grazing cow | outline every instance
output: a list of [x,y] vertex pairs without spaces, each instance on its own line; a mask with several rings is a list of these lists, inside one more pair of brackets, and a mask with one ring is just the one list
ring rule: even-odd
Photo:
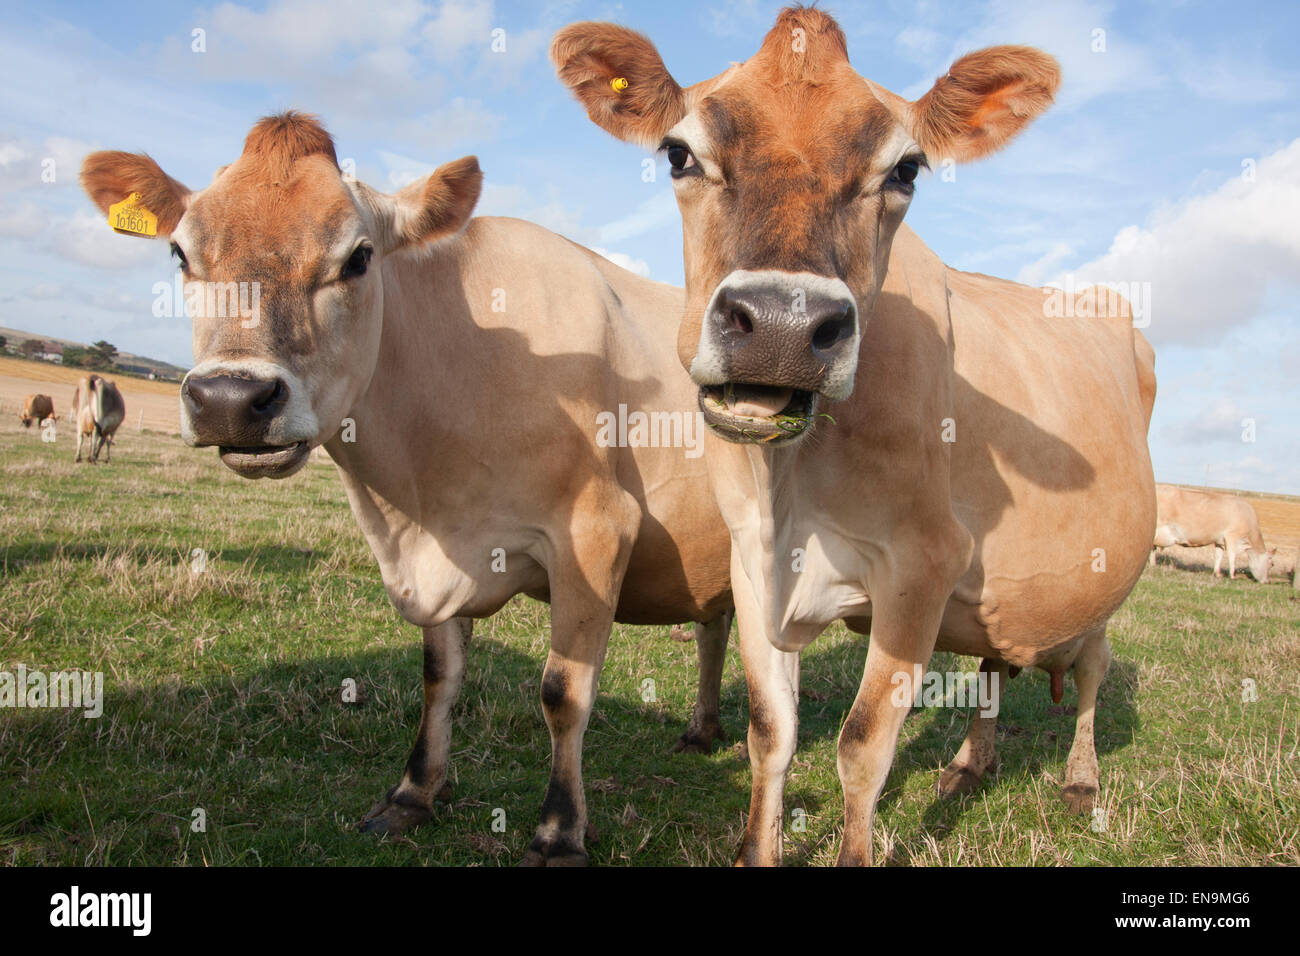
[[[837,743],[846,817],[839,863],[870,863],[873,814],[920,674],[936,648],[983,657],[982,670],[1004,680],[1026,666],[1046,670],[1059,700],[1064,670],[1075,669],[1079,714],[1061,796],[1072,809],[1088,811],[1099,789],[1092,720],[1098,687],[1110,660],[1105,627],[1142,572],[1156,515],[1146,434],[1155,392],[1152,350],[1133,329],[1124,301],[1107,296],[1110,318],[1080,319],[1074,306],[1057,310],[1041,290],[948,268],[902,224],[920,167],[941,159],[971,160],[999,148],[1051,103],[1059,78],[1055,60],[1029,47],[998,47],[966,55],[915,104],[860,77],[849,65],[844,33],[818,9],[785,9],[756,56],[688,89],[675,83],[649,39],[613,24],[582,23],[561,30],[550,49],[559,74],[598,125],[619,138],[665,150],[683,222],[687,303],[676,343],[718,440],[705,447],[711,481],[732,537],[732,582],[750,698],[751,806],[739,862],[780,862],[784,781],[797,741],[798,653],[837,618],[871,635],[864,676]],[[981,715],[939,783],[944,795],[971,790],[994,763],[995,717]]]
[[1226,552],[1230,579],[1234,577],[1238,551],[1245,551],[1250,575],[1259,583],[1267,583],[1277,548],[1266,549],[1255,510],[1250,503],[1234,495],[1187,489],[1159,483],[1156,487],[1157,499],[1157,523],[1149,562],[1154,565],[1158,551],[1171,546],[1198,547],[1215,544],[1214,576],[1218,576]]
[[111,447],[114,435],[125,416],[124,402],[121,394],[114,383],[95,374],[81,378],[73,399],[72,415],[77,431],[76,463],[82,460],[82,444],[85,437],[90,439],[89,463],[95,464],[102,449],[105,454],[105,463],[111,461]]
[[24,427],[28,429],[33,421],[39,425],[47,419],[57,421],[53,399],[49,396],[40,393],[27,395],[24,399],[19,417]]
[[401,781],[363,820],[365,830],[397,833],[429,818],[448,777],[452,707],[462,682],[472,618],[487,617],[519,592],[551,603],[551,644],[539,690],[552,745],[552,773],[526,864],[584,863],[585,805],[580,752],[612,623],[698,622],[702,671],[697,713],[679,746],[707,746],[717,732],[717,693],[729,616],[729,540],[697,453],[626,431],[626,440],[600,441],[599,416],[630,410],[658,410],[680,426],[679,443],[697,426],[694,392],[667,341],[683,306],[682,291],[633,275],[574,243],[518,219],[470,219],[482,177],[473,156],[450,162],[391,196],[340,173],[331,139],[313,117],[290,113],[261,120],[248,135],[242,155],[201,191],[189,192],[144,155],[93,153],[83,163],[82,183],[101,209],[139,192],[190,282],[261,284],[258,321],[204,314],[193,318],[195,365],[182,384],[182,436],[193,446],[217,446],[223,463],[244,477],[286,478],[304,465],[312,448],[323,445],[337,465],[355,517],[379,563],[388,595],[404,619],[423,629],[425,706],[419,733]]

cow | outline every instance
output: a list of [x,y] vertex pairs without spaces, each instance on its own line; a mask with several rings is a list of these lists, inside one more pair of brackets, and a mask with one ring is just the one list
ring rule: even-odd
[[203,190],[189,191],[144,155],[100,151],[83,161],[82,184],[101,210],[138,192],[190,283],[261,283],[257,321],[201,314],[193,319],[194,366],[180,388],[182,438],[193,447],[216,446],[225,465],[246,478],[286,478],[302,468],[313,448],[323,447],[336,464],[355,517],[377,560],[388,595],[403,619],[423,629],[424,713],[401,781],[364,816],[363,830],[396,834],[428,819],[448,779],[452,706],[461,687],[473,619],[487,617],[518,593],[551,602],[551,636],[539,694],[552,745],[552,765],[539,823],[523,862],[534,866],[584,863],[587,811],[581,772],[582,747],[612,623],[697,623],[702,684],[695,713],[678,748],[706,748],[718,734],[717,699],[730,610],[729,535],[710,493],[702,459],[688,447],[650,447],[634,434],[602,437],[601,416],[649,409],[696,428],[695,392],[667,341],[683,306],[683,291],[633,275],[596,254],[531,223],[505,218],[470,218],[483,180],[475,157],[458,158],[390,196],[340,172],[331,137],[312,116],[292,112],[263,119],[247,135],[242,154]]
[[[1028,47],[995,47],[963,56],[919,101],[909,102],[854,72],[843,32],[831,17],[816,9],[786,8],[754,57],[690,88],[677,85],[649,38],[616,24],[578,23],[559,31],[550,50],[559,75],[598,125],[618,138],[665,151],[683,223],[687,302],[676,343],[714,434],[704,450],[712,485],[732,537],[732,583],[750,703],[751,802],[738,862],[744,865],[780,863],[783,791],[797,739],[798,653],[836,619],[871,637],[862,680],[837,742],[846,818],[838,863],[870,864],[875,807],[923,669],[936,648],[979,657],[993,688],[1028,666],[1048,671],[1053,700],[1061,699],[1063,673],[1073,667],[1078,691],[1077,723],[1060,796],[1071,810],[1087,813],[1101,785],[1092,732],[1097,691],[1110,659],[1105,625],[1142,573],[1156,514],[1146,435],[1155,394],[1154,356],[1120,296],[1104,295],[1106,317],[1087,319],[1043,290],[950,269],[902,223],[921,168],[941,160],[970,161],[1002,147],[1052,102],[1060,77],[1054,59]],[[983,710],[938,782],[941,795],[969,793],[995,764],[995,718]]]
[[111,447],[115,433],[125,416],[124,400],[115,383],[96,374],[81,377],[73,399],[72,416],[77,432],[76,462],[81,462],[83,440],[90,439],[89,462],[95,464],[101,451],[105,453],[105,463],[111,462]]
[[1258,582],[1267,584],[1277,548],[1266,549],[1255,510],[1250,503],[1234,495],[1185,488],[1159,483],[1156,487],[1157,521],[1149,563],[1154,565],[1159,551],[1171,546],[1199,547],[1211,544],[1215,546],[1214,576],[1218,577],[1226,552],[1229,580],[1235,576],[1238,551],[1245,551],[1250,575]]
[[38,426],[47,420],[58,421],[53,400],[49,395],[36,393],[28,395],[24,398],[19,418],[25,428],[29,428],[34,420]]

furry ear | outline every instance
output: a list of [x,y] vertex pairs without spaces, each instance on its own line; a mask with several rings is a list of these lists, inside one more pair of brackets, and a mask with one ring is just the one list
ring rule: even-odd
[[387,196],[357,183],[358,193],[364,197],[379,221],[382,232],[379,240],[384,252],[390,252],[405,246],[455,235],[465,228],[473,212],[481,191],[483,177],[476,157],[469,156],[439,166],[432,174],[405,187],[392,196]]
[[1034,48],[1022,46],[998,46],[977,51],[960,58],[923,98],[910,105],[910,132],[930,157],[942,157],[962,161],[976,160],[1001,148],[1051,105],[1061,79],[1056,59]]
[[611,23],[582,22],[567,26],[556,34],[551,46],[550,54],[560,79],[576,96],[596,124],[619,139],[655,149],[662,136],[686,115],[685,93],[667,70],[654,45],[642,34]]
[[80,177],[84,190],[103,213],[107,214],[110,206],[123,200],[133,193],[139,193],[143,206],[158,217],[158,236],[169,236],[185,212],[190,192],[185,186],[170,177],[148,155],[114,151],[102,151],[89,154],[83,162]]

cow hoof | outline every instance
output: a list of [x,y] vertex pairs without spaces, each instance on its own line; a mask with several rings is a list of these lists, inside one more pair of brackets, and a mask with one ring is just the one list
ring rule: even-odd
[[576,847],[568,841],[557,841],[549,844],[536,837],[520,862],[519,867],[586,867],[589,862],[588,854],[580,847]]
[[358,825],[360,832],[382,835],[400,835],[430,820],[433,816],[433,809],[414,802],[400,802],[396,798],[397,788],[393,788],[384,799],[375,804]]
[[677,753],[698,754],[709,754],[713,752],[715,742],[726,741],[726,736],[719,725],[699,731],[688,728],[678,739],[672,747],[672,752]]
[[1090,814],[1100,789],[1095,785],[1086,783],[1074,783],[1063,788],[1061,792],[1061,798],[1068,808],[1075,813],[1084,814]]
[[938,793],[940,797],[947,798],[962,796],[975,792],[979,787],[982,781],[982,775],[965,766],[954,766],[950,765],[943,773],[938,784]]

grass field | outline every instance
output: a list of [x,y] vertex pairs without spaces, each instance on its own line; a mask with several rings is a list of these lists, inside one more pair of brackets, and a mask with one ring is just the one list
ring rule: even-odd
[[[531,839],[546,780],[550,747],[538,700],[548,623],[546,607],[520,598],[477,627],[453,738],[453,802],[406,838],[380,840],[357,832],[353,824],[400,776],[420,716],[419,634],[392,611],[331,464],[317,461],[287,482],[248,482],[223,469],[215,456],[151,432],[123,434],[109,466],[74,466],[66,435],[50,446],[6,417],[0,424],[0,669],[89,670],[105,674],[105,714],[96,720],[68,710],[0,709],[0,862],[15,864],[513,864]],[[918,708],[908,720],[875,826],[878,859],[905,864],[1300,864],[1300,607],[1286,578],[1270,586],[1221,581],[1168,564],[1149,570],[1110,628],[1115,659],[1102,689],[1096,730],[1106,827],[1097,833],[1056,800],[1075,723],[1070,712],[1050,705],[1046,675],[1026,672],[1009,685],[999,720],[1001,773],[963,801],[938,802],[934,784],[966,732],[965,711]],[[749,769],[733,745],[708,756],[669,753],[689,714],[696,680],[693,645],[670,641],[667,628],[616,628],[586,743],[588,798],[598,840],[588,847],[594,864],[729,864],[738,847],[748,803]],[[821,865],[833,862],[842,820],[833,742],[859,681],[866,640],[836,627],[805,653],[799,749],[787,796],[787,863]],[[734,640],[723,679],[723,720],[734,741],[743,736],[747,704]],[[360,683],[360,701],[344,704],[340,688],[347,677]],[[934,669],[971,669],[976,662],[939,655]],[[654,679],[658,700],[645,704],[638,692],[645,677]],[[207,552],[205,572],[190,571],[194,549]],[[190,827],[196,807],[206,812],[206,832]],[[1242,701],[1246,679],[1254,680],[1258,700]],[[491,828],[497,808],[505,811],[505,832]],[[1067,679],[1065,709],[1075,700]]]

